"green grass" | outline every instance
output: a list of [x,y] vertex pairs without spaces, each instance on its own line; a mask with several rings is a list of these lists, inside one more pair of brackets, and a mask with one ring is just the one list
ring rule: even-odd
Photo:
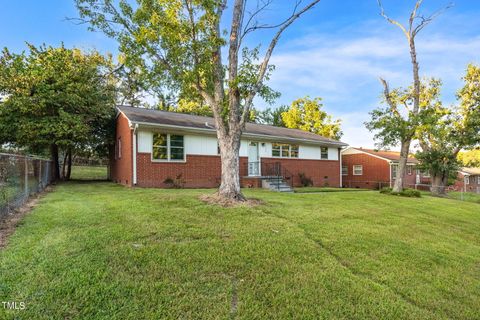
[[306,194],[283,194],[259,190],[245,190],[246,196],[262,198],[267,205],[253,208],[242,207],[225,209],[199,202],[198,196],[213,190],[180,190],[130,189],[108,183],[71,183],[58,185],[23,222],[11,238],[8,247],[0,251],[0,301],[25,301],[26,309],[22,311],[0,311],[0,319],[194,319],[480,319],[480,205],[432,197],[410,198],[393,197],[375,192],[349,192]]
[[480,194],[468,192],[463,194],[463,196],[461,192],[449,192],[448,195],[448,197],[453,199],[471,202],[478,203],[480,204]]
[[106,180],[107,178],[107,167],[105,166],[72,166],[71,179],[76,180]]
[[299,193],[308,193],[329,192],[339,192],[358,191],[372,191],[368,189],[350,188],[343,188],[323,187],[296,187],[295,189],[294,187],[294,192]]
[[17,195],[17,194],[22,192],[24,190],[19,190],[19,188],[14,186],[6,185],[2,185],[4,186],[0,186],[0,207],[4,206],[8,202],[12,201]]

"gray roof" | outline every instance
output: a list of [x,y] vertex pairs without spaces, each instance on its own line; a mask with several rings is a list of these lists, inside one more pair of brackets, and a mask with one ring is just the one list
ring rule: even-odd
[[[170,112],[164,111],[126,106],[118,106],[117,109],[121,112],[132,122],[142,124],[165,126],[174,126],[189,129],[194,129],[215,131],[214,119],[211,117],[200,116],[181,113]],[[260,124],[251,123],[247,123],[244,131],[244,135],[256,135],[263,136],[267,138],[278,138],[288,140],[295,140],[321,144],[333,144],[341,146],[345,146],[348,144],[332,139],[328,138],[312,133],[296,129],[291,129]]]

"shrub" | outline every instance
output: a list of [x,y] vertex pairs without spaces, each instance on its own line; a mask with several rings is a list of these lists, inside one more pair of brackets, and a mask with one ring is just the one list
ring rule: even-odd
[[380,188],[380,193],[385,194],[391,194],[392,190],[393,189],[389,187],[385,187],[381,189]]
[[177,175],[175,179],[170,178],[172,177],[167,177],[163,182],[163,183],[168,185],[168,187],[176,189],[180,189],[184,187],[185,183],[185,181],[182,176],[184,175],[181,173]]
[[393,192],[393,189],[389,187],[385,187],[387,188],[382,188],[379,193],[407,197],[417,197],[417,198],[421,197],[421,195],[420,191],[412,189],[407,188],[400,192]]
[[313,186],[313,182],[312,179],[306,176],[305,173],[299,173],[300,182],[302,186],[302,187],[306,187]]
[[420,191],[413,189],[404,189],[401,193],[400,191],[400,195],[406,197],[415,197],[420,198],[421,196],[421,195]]

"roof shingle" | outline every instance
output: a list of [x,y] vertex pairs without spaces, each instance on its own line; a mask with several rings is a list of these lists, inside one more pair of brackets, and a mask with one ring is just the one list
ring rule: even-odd
[[[215,131],[214,119],[210,117],[201,116],[141,108],[126,106],[118,106],[117,109],[125,115],[132,122],[156,125],[161,125],[176,126],[194,129],[210,130]],[[251,123],[247,123],[243,134],[259,135],[274,138],[283,138],[302,141],[307,141],[317,143],[334,144],[340,146],[345,146],[348,144],[332,139],[328,138],[312,133],[296,129],[291,129],[260,124]]]

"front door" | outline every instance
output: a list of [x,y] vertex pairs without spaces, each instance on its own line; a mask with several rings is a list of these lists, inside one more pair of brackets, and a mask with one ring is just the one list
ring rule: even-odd
[[259,176],[260,174],[260,162],[259,153],[258,142],[250,142],[248,145],[248,175],[251,176]]

